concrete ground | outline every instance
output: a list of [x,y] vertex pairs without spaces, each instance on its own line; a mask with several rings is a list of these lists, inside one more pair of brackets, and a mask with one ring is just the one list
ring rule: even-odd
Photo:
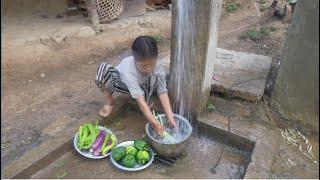
[[[1,169],[27,154],[37,147],[41,147],[47,142],[67,133],[71,129],[86,121],[99,118],[97,112],[104,102],[103,97],[94,84],[93,77],[99,62],[104,58],[114,65],[118,64],[122,58],[130,54],[130,43],[136,36],[146,34],[163,36],[163,42],[159,44],[161,53],[170,50],[170,25],[171,15],[169,10],[160,10],[162,11],[149,12],[145,15],[133,18],[119,20],[103,26],[104,32],[97,36],[90,34],[90,23],[81,15],[66,17],[57,20],[54,15],[48,15],[49,18],[43,18],[39,14],[29,17],[5,17],[2,26],[3,31],[2,46],[3,57],[1,73],[3,78],[2,85],[2,94],[1,151]],[[276,73],[278,59],[281,55],[286,29],[289,23],[274,20],[265,21],[257,16],[254,4],[247,0],[243,0],[239,9],[233,13],[223,12],[219,29],[218,47],[228,49],[259,54],[273,57],[272,62],[270,78],[267,83],[267,89],[272,86],[273,79]],[[255,24],[276,27],[277,31],[269,38],[259,42],[239,39],[240,34]],[[290,166],[286,166],[286,161],[279,161],[285,158],[285,152],[291,152],[290,147],[285,144],[282,151],[278,151],[279,155],[274,163],[274,174],[280,177],[299,177],[292,174],[295,169]],[[295,167],[306,167],[306,171],[311,169],[300,160]],[[289,127],[278,121],[274,120],[275,127]],[[262,108],[252,111],[267,113],[266,109]],[[308,138],[319,138],[307,133]],[[261,118],[261,122],[266,123],[265,118]],[[278,166],[283,166],[280,173]],[[253,102],[248,108],[257,104]],[[317,148],[316,139],[313,146]],[[314,171],[313,166],[310,171]]]
[[[265,176],[259,178],[308,178],[315,179],[319,178],[319,136],[313,132],[297,128],[299,127],[291,127],[284,123],[280,123],[283,121],[275,114],[274,114],[264,102],[258,102],[252,103],[235,98],[218,95],[213,95],[212,100],[215,106],[215,110],[204,117],[203,120],[213,119],[208,121],[213,125],[226,130],[230,127],[230,131],[256,141],[256,149],[257,155],[253,154],[252,160],[255,161],[255,156],[262,159],[256,163],[253,169],[267,170]],[[314,158],[312,160],[299,151],[299,147],[294,146],[287,144],[287,142],[281,135],[279,129],[294,128],[298,130],[308,138],[313,147]],[[257,178],[253,176],[249,175],[247,177]]]
[[[32,176],[31,178],[56,178],[59,173],[66,171],[69,174],[64,177],[67,178],[149,178],[153,179],[170,178],[222,178],[226,177],[233,178],[240,178],[243,176],[245,167],[245,158],[231,148],[203,136],[201,137],[192,137],[188,148],[186,157],[180,159],[171,167],[160,164],[152,164],[151,167],[141,172],[129,173],[122,171],[114,167],[108,158],[96,161],[94,160],[88,160],[83,157],[81,157],[74,151],[67,152],[53,163]],[[137,139],[144,138],[145,134],[144,127],[146,121],[144,119],[142,115],[135,112],[129,111],[123,116],[118,118],[117,122],[108,127],[115,130],[115,133],[119,139],[120,142]],[[225,153],[216,169],[217,173],[213,175],[210,171],[210,169],[215,163],[219,156],[217,156],[224,146]],[[115,126],[124,126],[122,130],[120,130]],[[57,164],[64,162],[59,168]]]
[[[211,97],[214,102],[215,110],[206,113],[199,117],[198,130],[195,130],[187,149],[187,155],[179,159],[171,168],[160,164],[153,164],[147,169],[141,172],[127,173],[119,170],[114,167],[108,158],[100,160],[89,160],[81,156],[73,149],[72,142],[74,134],[78,129],[80,122],[75,126],[70,129],[70,132],[61,135],[38,148],[35,148],[20,159],[4,169],[4,177],[11,177],[16,174],[16,178],[22,177],[41,178],[57,178],[63,174],[65,178],[168,178],[265,178],[319,178],[318,171],[318,165],[304,155],[295,148],[285,143],[276,127],[274,123],[268,119],[266,112],[258,109],[268,108],[259,102],[255,104],[245,101],[212,95]],[[126,101],[117,99],[120,104],[113,116],[104,120],[100,120],[101,125],[105,125],[113,130],[117,136],[120,142],[137,139],[145,138],[144,127],[146,121],[142,115],[131,106],[125,105]],[[307,132],[301,132],[306,135],[314,146],[314,151],[315,159],[318,159],[319,155],[318,137],[310,137]],[[215,167],[216,173],[212,173],[211,168]],[[158,102],[156,101],[156,109],[160,108]],[[251,142],[254,142],[254,148],[251,150]]]

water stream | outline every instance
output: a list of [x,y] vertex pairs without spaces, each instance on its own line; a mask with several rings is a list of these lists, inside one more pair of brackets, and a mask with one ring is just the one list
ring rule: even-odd
[[[215,58],[217,41],[217,25],[219,21],[221,2],[220,0],[204,0],[205,3],[199,2],[192,0],[177,0],[176,4],[175,35],[175,46],[172,50],[174,55],[172,64],[174,64],[171,69],[172,75],[170,81],[172,81],[171,86],[173,90],[173,106],[174,112],[188,119],[193,126],[195,126],[194,116],[196,111],[198,111],[198,101],[202,99],[202,95],[205,91],[203,90],[211,87],[211,79],[213,72],[213,62]],[[201,70],[204,72],[196,72]]]
[[194,5],[194,1],[177,0],[177,6],[176,27],[175,31],[176,33],[176,38],[175,55],[174,60],[175,58],[177,65],[175,70],[174,68],[175,76],[173,77],[176,84],[175,92],[175,96],[174,102],[177,102],[174,106],[175,112],[180,115],[184,116],[188,119],[190,119],[190,110],[191,106],[186,99],[185,94],[182,93],[182,87],[185,91],[189,88],[184,87],[186,83],[185,78],[189,79],[188,85],[192,87],[194,80],[191,76],[190,58],[190,54],[194,54],[197,52],[189,52],[189,50],[196,50],[195,43],[195,19],[194,12],[195,14]]

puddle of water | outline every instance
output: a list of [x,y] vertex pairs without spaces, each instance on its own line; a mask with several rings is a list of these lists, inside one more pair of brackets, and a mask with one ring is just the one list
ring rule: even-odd
[[[32,176],[32,178],[55,178],[62,173],[65,175],[64,178],[148,178],[152,179],[157,178],[243,178],[248,161],[243,152],[213,140],[204,136],[198,136],[196,137],[191,137],[187,150],[187,154],[183,157],[179,158],[172,167],[165,166],[160,164],[152,164],[149,168],[139,172],[128,173],[116,169],[111,163],[110,159],[94,160],[87,159],[81,156],[74,151],[68,152],[47,167]],[[127,127],[123,130],[114,130],[120,142],[136,139],[145,136],[144,128],[146,122],[141,114],[129,112],[118,120]],[[212,173],[210,170],[216,163],[216,174]],[[62,162],[65,162],[60,166],[56,165]],[[219,159],[221,152],[222,152],[221,158]],[[108,127],[113,127],[113,124]]]

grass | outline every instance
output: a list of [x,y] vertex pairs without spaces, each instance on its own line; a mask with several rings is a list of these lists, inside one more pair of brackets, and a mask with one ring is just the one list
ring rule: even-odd
[[261,27],[260,30],[260,35],[263,37],[267,37],[271,35],[271,32],[269,28],[265,27]]
[[269,7],[264,5],[262,5],[259,10],[263,12],[264,11],[269,9]]
[[271,32],[273,32],[277,31],[277,28],[273,26],[271,26],[270,29]]
[[262,40],[271,36],[273,32],[277,30],[275,27],[261,27],[259,30],[257,27],[253,27],[247,31],[243,33],[242,33],[240,37],[243,39],[249,39],[257,42],[258,41]]
[[233,1],[227,2],[227,3],[225,7],[225,9],[226,11],[231,13],[237,10],[238,10],[239,6],[240,8],[240,3],[237,1],[231,0]]
[[209,112],[214,111],[215,111],[215,106],[214,106],[212,101],[210,98],[207,103],[207,111],[211,111]]
[[61,179],[68,175],[68,172],[65,170],[63,170],[63,171],[56,174],[56,178],[58,179]]
[[152,35],[154,36],[150,36],[153,37],[156,41],[158,43],[162,42],[162,38],[161,35]]
[[59,162],[54,166],[56,167],[60,167],[64,165],[64,163],[65,162],[61,161]]
[[259,0],[259,4],[265,4],[266,2],[266,0]]

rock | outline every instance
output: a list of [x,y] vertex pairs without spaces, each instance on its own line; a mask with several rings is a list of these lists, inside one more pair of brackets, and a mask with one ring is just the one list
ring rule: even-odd
[[140,27],[145,28],[152,28],[153,26],[154,25],[150,22],[144,21],[146,20],[142,20],[140,21],[139,19],[138,23]]
[[64,18],[63,17],[63,16],[59,14],[55,17],[58,19]]
[[89,26],[85,26],[80,28],[78,36],[81,37],[87,37],[94,36],[96,34],[93,28]]
[[40,42],[44,45],[48,45],[50,41],[50,37],[46,34],[41,35],[39,36]]
[[91,65],[89,64],[94,64],[94,61],[89,61],[88,64]]
[[67,38],[67,36],[65,34],[61,33],[55,33],[51,38],[57,43],[59,43],[63,41],[63,40]]
[[229,50],[217,48],[217,55],[216,62],[214,68],[214,76],[219,77],[219,81],[212,80],[212,90],[218,92],[230,95],[235,97],[239,97],[251,101],[258,101],[262,98],[266,84],[269,71],[271,66],[272,58],[270,57],[242,52],[231,51]]
[[45,74],[43,73],[39,75],[41,76],[39,77],[44,78],[45,76]]
[[49,16],[45,14],[41,14],[40,17],[43,18],[48,19],[49,17]]

